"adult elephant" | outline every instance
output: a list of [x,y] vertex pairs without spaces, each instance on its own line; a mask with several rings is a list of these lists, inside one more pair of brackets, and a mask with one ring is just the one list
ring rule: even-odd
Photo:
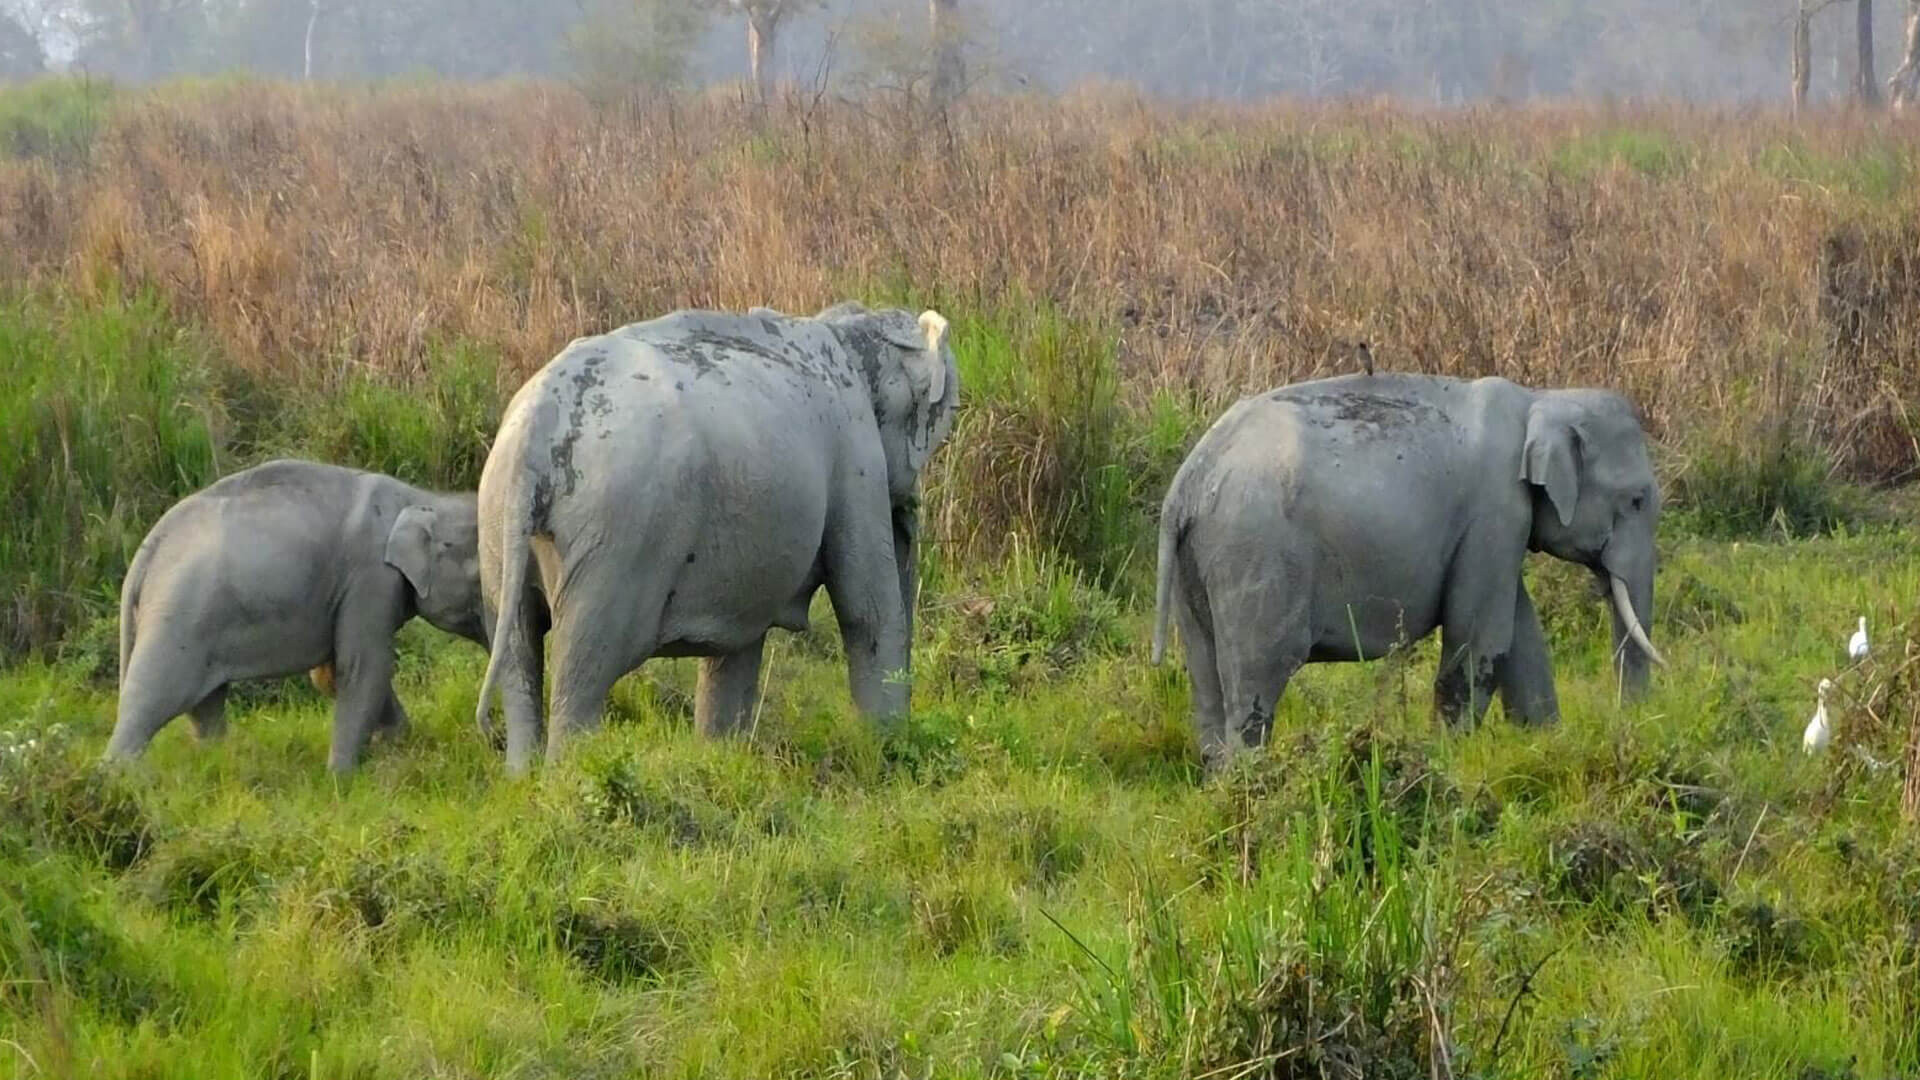
[[854,702],[868,716],[887,718],[905,713],[915,574],[918,476],[949,428],[960,385],[942,316],[841,304],[808,318],[757,308],[746,314],[685,310],[572,343],[521,388],[509,405],[479,484],[481,590],[497,635],[481,692],[477,720],[489,733],[491,696],[498,687],[506,717],[508,770],[517,774],[529,768],[542,725],[543,633],[554,635],[553,718],[546,751],[556,757],[568,733],[596,726],[615,680],[654,656],[703,656],[695,710],[701,730],[716,734],[737,731],[754,711],[764,637],[771,627],[805,630],[811,597],[824,584],[843,634]]
[[1479,719],[1496,689],[1509,716],[1524,722],[1553,720],[1558,710],[1548,647],[1521,576],[1527,551],[1542,551],[1589,568],[1612,599],[1616,663],[1626,688],[1643,691],[1650,661],[1664,663],[1645,633],[1652,616],[1659,495],[1644,437],[1629,401],[1614,393],[1588,389],[1534,391],[1503,380],[1359,374],[1297,384],[1237,402],[1201,439],[1169,485],[1160,523],[1154,662],[1164,654],[1168,616],[1176,618],[1185,646],[1200,740],[1210,763],[1266,738],[1278,698],[1302,663],[1370,659],[1440,628],[1443,648],[1435,683],[1435,708],[1446,720]]

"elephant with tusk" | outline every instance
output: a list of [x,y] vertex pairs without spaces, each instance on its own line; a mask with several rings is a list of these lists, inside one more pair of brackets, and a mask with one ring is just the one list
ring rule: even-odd
[[481,588],[497,636],[479,698],[477,722],[491,734],[491,701],[498,692],[506,722],[508,770],[521,775],[531,767],[544,719],[544,636],[553,635],[553,723],[545,738],[548,757],[559,755],[569,734],[597,726],[613,682],[654,656],[702,657],[695,716],[702,731],[718,735],[743,731],[755,712],[764,639],[771,627],[805,630],[813,594],[825,587],[843,634],[853,700],[866,715],[885,721],[904,715],[916,574],[918,477],[950,428],[961,387],[945,319],[934,311],[872,310],[848,302],[807,317],[758,308],[745,313],[685,310],[572,343],[524,384],[508,406],[479,485]]
[[1278,698],[1303,663],[1370,659],[1440,629],[1443,650],[1435,683],[1435,710],[1449,722],[1480,719],[1495,691],[1515,720],[1542,722],[1558,717],[1550,654],[1521,573],[1526,553],[1540,550],[1591,569],[1611,605],[1618,673],[1629,693],[1644,692],[1651,664],[1665,665],[1645,630],[1652,619],[1659,495],[1644,436],[1629,401],[1613,392],[1588,389],[1535,391],[1496,377],[1470,381],[1418,375],[1348,375],[1298,384],[1240,400],[1202,437],[1171,482],[1160,521],[1154,663],[1162,660],[1171,619],[1184,641],[1200,741],[1211,765],[1267,737]]

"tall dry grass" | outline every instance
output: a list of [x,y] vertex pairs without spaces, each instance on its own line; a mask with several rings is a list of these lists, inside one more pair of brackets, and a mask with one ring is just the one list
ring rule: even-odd
[[[474,339],[502,347],[515,374],[534,367],[571,336],[684,305],[812,307],[878,285],[957,307],[1033,297],[1121,333],[1122,369],[1130,386],[1192,388],[1205,403],[1341,365],[1346,337],[1365,336],[1388,367],[1620,387],[1641,401],[1656,431],[1785,420],[1868,476],[1904,475],[1917,456],[1898,409],[1920,386],[1915,350],[1913,124],[1832,114],[1796,124],[1781,114],[1595,107],[1441,112],[1366,105],[1174,108],[1116,96],[976,102],[945,132],[883,105],[795,102],[762,124],[722,97],[604,112],[564,88],[532,86],[358,90],[247,84],[160,92],[120,106],[80,165],[0,162],[0,278],[151,284],[245,367],[324,381],[355,365],[417,374],[428,339]],[[1865,340],[1836,348],[1836,332]]]
[[[973,409],[931,481],[942,548],[965,562],[1024,532],[1112,580],[1131,563],[1167,470],[1196,428],[1238,394],[1348,367],[1349,340],[1366,338],[1383,368],[1620,388],[1641,404],[1681,502],[1722,499],[1721,531],[1823,528],[1825,472],[1888,482],[1920,467],[1908,403],[1920,395],[1920,218],[1913,188],[1920,123],[1896,118],[1674,108],[1555,107],[1440,111],[1367,103],[1176,107],[1100,90],[1059,99],[977,99],[937,126],[912,109],[878,101],[792,100],[760,116],[724,95],[602,107],[555,85],[320,87],[231,81],[118,93],[0,148],[0,293],[156,298],[253,404],[284,393],[297,411],[379,387],[451,401],[428,431],[480,430],[489,411],[448,356],[497,366],[499,397],[572,337],[684,306],[816,308],[846,297],[941,305],[975,343]],[[358,441],[373,416],[320,418],[335,435],[252,433],[258,447],[314,451]],[[467,483],[483,434],[426,480]]]

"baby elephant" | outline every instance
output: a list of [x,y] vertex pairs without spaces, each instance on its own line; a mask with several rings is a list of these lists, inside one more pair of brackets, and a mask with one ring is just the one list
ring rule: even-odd
[[132,758],[175,716],[188,712],[202,739],[223,734],[226,688],[233,680],[289,676],[321,667],[314,681],[336,696],[330,768],[351,770],[372,730],[403,731],[407,719],[392,689],[395,632],[417,613],[442,630],[485,645],[478,581],[475,496],[427,492],[383,475],[304,461],[280,459],[229,476],[173,506],[149,532],[133,559],[121,592],[119,708],[107,757]]

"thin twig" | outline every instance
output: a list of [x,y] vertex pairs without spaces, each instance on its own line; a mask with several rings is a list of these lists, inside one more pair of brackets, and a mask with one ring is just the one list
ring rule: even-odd
[[1728,884],[1729,890],[1734,884],[1754,841],[1758,829],[1763,821],[1769,808],[1767,804],[1763,804],[1735,866],[1729,875]]
[[1510,1002],[1489,1052],[1489,1063],[1497,1063],[1500,1050],[1511,1021],[1521,1000],[1528,992],[1534,979],[1547,961],[1565,948],[1564,944],[1554,948],[1543,955],[1523,977],[1519,986]]

